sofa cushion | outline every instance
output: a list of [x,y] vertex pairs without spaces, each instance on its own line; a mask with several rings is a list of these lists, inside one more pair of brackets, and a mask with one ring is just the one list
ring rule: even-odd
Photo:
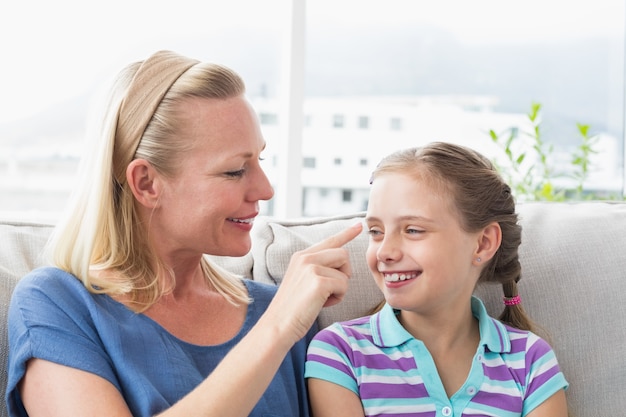
[[[0,237],[1,241],[0,254],[0,323],[4,323],[0,332],[0,359],[2,363],[0,375],[0,392],[4,394],[7,382],[6,367],[8,350],[7,319],[8,307],[13,290],[18,280],[31,270],[44,264],[42,257],[42,250],[53,226],[35,223],[3,222],[0,225]],[[0,417],[6,416],[6,409],[3,405],[0,409]]]
[[[621,356],[621,348],[626,345],[625,310],[621,300],[626,291],[626,204],[594,202],[578,203],[541,203],[518,204],[518,210],[523,230],[520,257],[522,265],[522,277],[519,287],[523,305],[529,314],[545,331],[540,333],[552,343],[563,370],[571,384],[567,397],[576,410],[595,410],[594,415],[616,415],[626,408],[626,400],[621,394],[626,368],[626,362]],[[266,218],[255,224],[253,252],[255,260],[252,272],[255,279],[280,284],[293,252],[303,249],[364,218],[360,214],[317,219],[285,220]],[[353,272],[348,293],[341,304],[322,310],[318,322],[321,328],[335,321],[345,320],[366,314],[382,297],[371,277],[365,261],[365,254],[368,238],[365,232],[346,246],[350,253]],[[490,314],[497,317],[503,309],[501,285],[484,285],[477,288],[476,294],[484,300]]]
[[[352,225],[356,222],[363,221],[364,213],[324,218],[309,218],[298,220],[281,220],[270,218],[258,219],[253,230],[254,244],[252,249],[254,257],[253,275],[254,279],[276,284],[280,284],[288,266],[292,254],[297,251],[302,250]],[[334,306],[323,309],[318,319],[318,323],[322,328],[336,321],[364,315],[382,300],[382,294],[371,277],[369,270],[365,261],[365,253],[369,236],[363,232],[359,236],[345,246],[349,250],[352,273],[348,292],[342,302]]]
[[[581,203],[527,203],[518,205],[523,230],[520,257],[522,265],[522,277],[519,287],[523,305],[534,321],[546,330],[566,377],[571,383],[567,398],[576,410],[588,410],[579,416],[594,415],[598,416],[621,415],[626,407],[626,400],[621,392],[626,377],[626,362],[622,351],[626,343],[626,310],[622,299],[626,291],[626,203],[585,202]],[[491,314],[497,316],[502,309],[502,291],[499,285],[476,289],[477,293],[486,303]]]

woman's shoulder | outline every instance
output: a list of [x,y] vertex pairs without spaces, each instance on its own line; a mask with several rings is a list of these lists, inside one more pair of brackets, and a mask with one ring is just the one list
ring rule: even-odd
[[19,280],[16,285],[14,292],[14,296],[19,296],[23,294],[31,294],[41,292],[48,294],[52,292],[59,292],[61,295],[74,292],[78,290],[86,290],[82,282],[75,276],[59,268],[50,266],[46,266],[37,268],[31,271]]
[[89,315],[91,310],[95,309],[99,301],[103,297],[89,291],[80,279],[66,271],[55,267],[41,267],[33,270],[19,280],[12,294],[10,303],[12,311],[20,310],[22,315],[34,314],[38,317],[54,314],[53,312],[64,312],[64,316],[82,316]]

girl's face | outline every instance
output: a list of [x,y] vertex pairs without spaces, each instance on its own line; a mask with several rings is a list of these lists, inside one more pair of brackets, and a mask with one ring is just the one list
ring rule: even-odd
[[366,256],[369,268],[389,304],[394,308],[428,314],[458,302],[467,302],[472,293],[480,272],[475,262],[479,245],[479,233],[468,233],[463,230],[453,205],[451,193],[444,187],[435,188],[426,180],[399,173],[386,173],[377,177],[372,185],[366,219],[370,236],[369,244]]
[[185,126],[180,133],[193,143],[193,150],[187,154],[174,178],[164,178],[164,188],[159,201],[159,205],[152,215],[151,230],[164,253],[177,254],[187,253],[191,255],[202,253],[226,256],[243,256],[249,251],[251,244],[249,233],[252,227],[252,222],[259,212],[258,200],[269,200],[273,195],[273,190],[260,165],[261,153],[266,146],[255,113],[243,96],[223,100],[191,99],[181,105]]

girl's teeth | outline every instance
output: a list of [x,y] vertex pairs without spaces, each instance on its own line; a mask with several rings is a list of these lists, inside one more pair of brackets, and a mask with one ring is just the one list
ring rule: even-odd
[[416,276],[416,274],[404,274],[395,273],[391,274],[385,274],[385,280],[388,282],[394,282],[403,281],[417,277]]

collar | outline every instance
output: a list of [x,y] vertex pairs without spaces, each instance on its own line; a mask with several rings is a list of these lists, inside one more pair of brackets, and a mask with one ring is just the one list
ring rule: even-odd
[[[382,310],[370,317],[370,325],[372,330],[373,342],[380,347],[394,347],[405,343],[415,338],[399,323],[397,316],[400,310],[395,310],[386,303]],[[472,295],[471,304],[472,314],[479,320],[480,344],[486,346],[490,351],[502,353],[511,351],[511,343],[508,332],[504,324],[489,316],[483,302],[478,298]]]

